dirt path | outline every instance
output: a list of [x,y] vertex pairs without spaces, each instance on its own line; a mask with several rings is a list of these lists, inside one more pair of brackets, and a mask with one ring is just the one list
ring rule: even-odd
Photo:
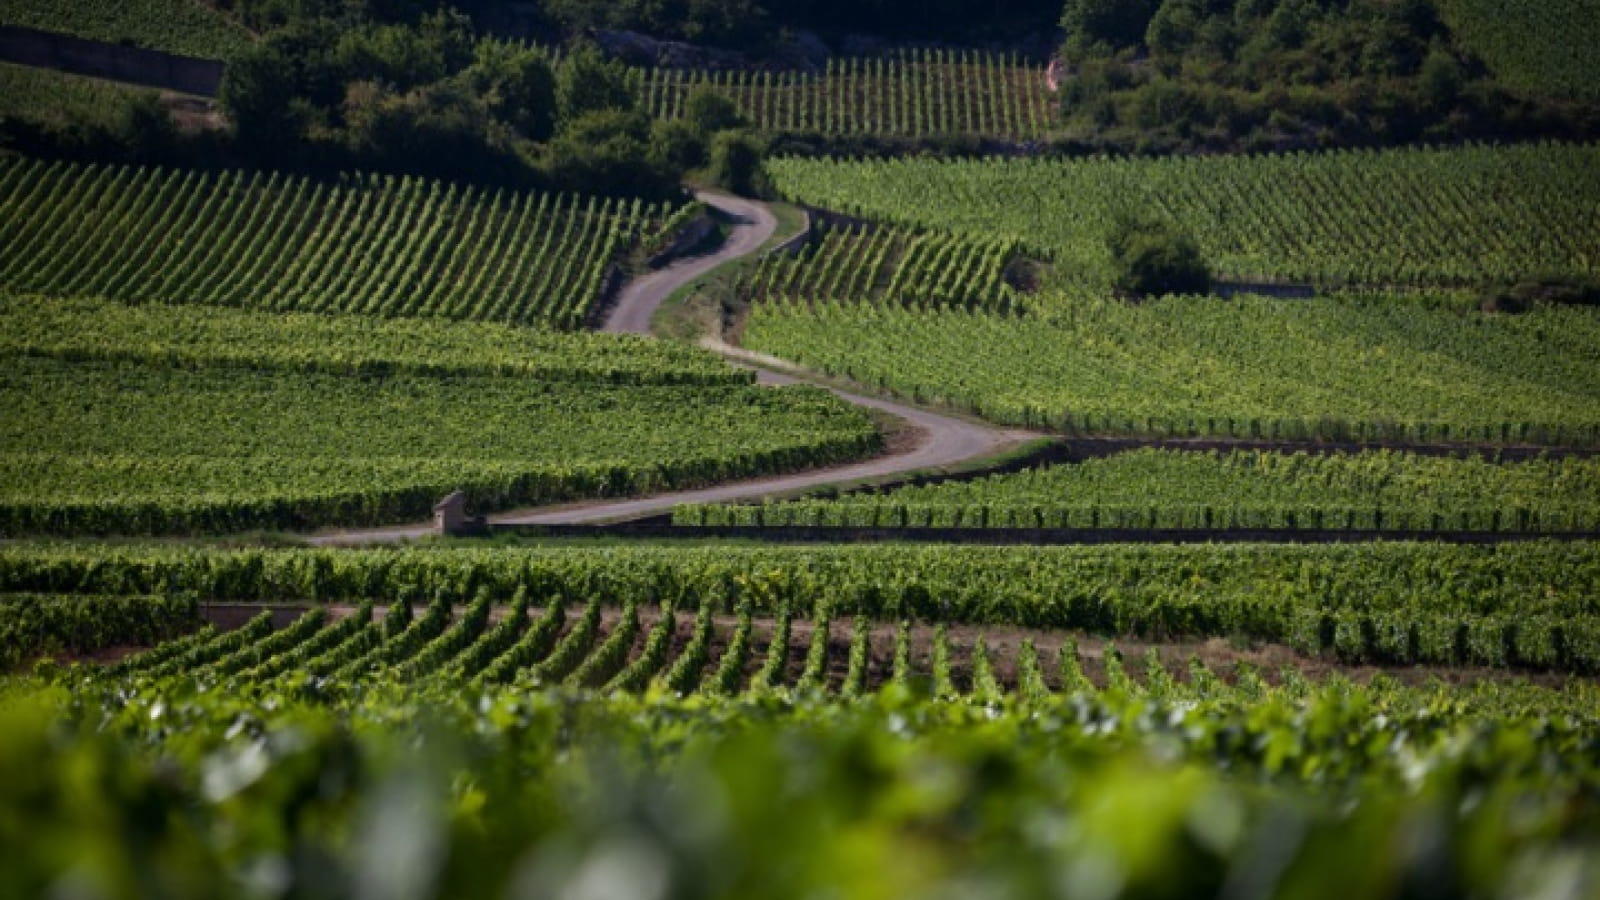
[[728,262],[748,255],[760,249],[776,230],[777,220],[763,204],[720,193],[701,191],[695,195],[702,203],[723,213],[733,222],[725,240],[713,253],[681,259],[633,280],[624,287],[601,327],[603,332],[618,333],[650,334],[651,321],[656,310],[678,288]]
[[[590,524],[663,513],[682,503],[708,503],[750,499],[955,464],[1003,450],[1038,436],[1025,431],[1000,429],[886,400],[868,397],[829,387],[832,392],[849,403],[885,412],[909,422],[915,439],[905,450],[854,464],[733,482],[702,489],[611,501],[597,501],[499,513],[488,518],[493,524]],[[634,280],[625,286],[601,327],[605,332],[648,334],[654,313],[675,290],[725,263],[757,251],[775,232],[777,220],[763,204],[721,194],[701,191],[697,196],[702,202],[723,212],[733,223],[725,242],[712,254],[683,259]],[[774,386],[813,382],[811,377],[793,365],[712,340],[704,345],[736,364],[757,368],[759,384]],[[402,541],[432,534],[431,525],[417,524],[372,529],[329,532],[307,538],[312,545],[354,545]]]

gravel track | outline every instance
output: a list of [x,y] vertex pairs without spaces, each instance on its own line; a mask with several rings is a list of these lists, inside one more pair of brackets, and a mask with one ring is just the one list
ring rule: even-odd
[[[665,513],[680,503],[709,503],[742,500],[947,466],[998,452],[1038,436],[1026,431],[1001,429],[883,399],[867,397],[830,387],[831,391],[846,402],[884,412],[909,422],[918,439],[906,450],[857,463],[733,482],[700,489],[612,501],[594,501],[490,515],[491,524],[591,524]],[[732,224],[725,241],[712,253],[682,259],[630,281],[619,294],[600,329],[605,332],[648,334],[655,311],[675,290],[724,264],[758,251],[776,231],[777,220],[762,203],[713,192],[700,192],[697,198],[725,214]],[[816,382],[809,374],[785,362],[711,340],[703,345],[724,355],[731,363],[758,369],[758,383],[772,387]],[[430,524],[412,525],[321,533],[307,538],[312,545],[359,545],[416,539],[433,533]]]

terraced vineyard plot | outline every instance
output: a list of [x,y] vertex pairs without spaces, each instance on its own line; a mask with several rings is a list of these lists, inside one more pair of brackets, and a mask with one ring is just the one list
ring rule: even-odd
[[999,56],[975,51],[907,50],[885,58],[832,58],[823,73],[730,71],[721,72],[663,69],[641,71],[640,80],[645,109],[657,118],[672,119],[682,115],[686,98],[697,88],[708,87],[732,99],[756,129],[772,133],[925,138],[965,134],[1017,141],[1041,138],[1057,120],[1054,97],[1047,88],[1044,69],[1009,55]]
[[1062,299],[1051,316],[1004,318],[951,310],[922,311],[839,303],[756,305],[746,325],[742,342],[750,348],[914,399],[970,411],[991,420],[1078,434],[1198,435],[1248,438],[1596,445],[1600,440],[1600,316],[1591,308],[1546,308],[1515,317],[1489,316],[1426,305],[1406,297],[1352,296],[1301,304],[1255,298],[1179,298],[1132,305],[1115,301]]
[[1137,450],[1111,457],[990,477],[971,482],[900,488],[883,494],[746,506],[681,506],[674,514],[678,524],[699,525],[1033,528],[1315,529],[1509,531],[1567,531],[1600,533],[1600,460],[1576,459],[1506,463],[1382,452],[1345,456],[1237,451],[1224,455],[1200,452]]
[[663,226],[668,211],[631,201],[526,193],[388,176],[349,176],[334,184],[278,174],[208,173],[44,162],[14,158],[0,161],[0,237],[9,249],[0,266],[0,288],[64,296],[97,296],[133,302],[187,302],[281,311],[433,317],[578,328],[599,300],[608,272],[619,256]]
[[736,385],[753,383],[753,373],[731,368],[718,357],[682,345],[625,335],[556,332],[488,323],[297,313],[279,314],[188,305],[130,305],[97,299],[15,295],[0,291],[0,354],[72,360],[130,361],[187,368],[234,367],[304,370],[351,375],[509,375],[541,380],[626,385]]
[[121,124],[131,101],[143,95],[154,95],[155,91],[107,81],[7,63],[0,63],[0,117],[60,128],[69,125],[90,125],[108,129]]
[[774,391],[748,386],[622,387],[504,377],[346,376],[292,371],[174,370],[126,362],[67,362],[49,358],[10,357],[0,378],[0,396],[8,413],[0,427],[0,527],[5,534],[103,532],[162,533],[385,523],[426,518],[433,502],[455,488],[465,488],[478,509],[647,491],[854,458],[877,448],[878,436],[868,417],[811,388]]
[[1105,238],[1119,214],[1142,213],[1169,220],[1194,236],[1211,266],[1227,278],[1391,285],[1460,285],[1552,274],[1600,275],[1600,146],[1542,145],[1316,153],[1253,157],[1061,160],[893,160],[863,161],[791,158],[769,161],[768,170],[785,198],[866,218],[978,236],[1016,239],[1053,259],[1064,278],[1096,291],[1110,282]]
[[1016,291],[1007,281],[1007,270],[1018,254],[1016,241],[974,241],[936,232],[849,227],[819,231],[822,237],[795,256],[776,254],[766,256],[752,275],[740,285],[740,293],[750,300],[765,301],[776,299],[887,302],[922,308],[949,306],[1005,312],[1021,302]]
[[67,3],[56,0],[0,0],[0,24],[58,32],[114,44],[127,44],[181,55],[224,60],[248,47],[254,38],[249,30],[200,0],[73,0]]
[[[649,616],[642,620],[627,658],[653,658],[674,686],[718,684],[717,693],[738,693],[770,660],[770,626],[742,626],[722,619],[705,637],[684,618],[708,604],[725,616],[736,611],[770,621],[793,616],[795,635],[808,634],[805,619],[829,618],[839,630],[860,615],[870,620],[1072,630],[1121,639],[1168,640],[1217,638],[1277,644],[1351,663],[1466,665],[1595,674],[1600,669],[1600,543],[1531,543],[1487,547],[1385,543],[1317,546],[1111,546],[1014,548],[888,545],[851,547],[773,548],[714,545],[692,547],[490,548],[453,547],[405,551],[204,550],[126,546],[111,555],[96,547],[10,547],[0,554],[0,591],[116,593],[191,591],[216,601],[360,603],[373,597],[442,596],[462,606],[486,589],[503,605],[524,588],[537,606],[550,596],[614,610],[665,604],[681,618],[672,645],[696,660],[698,675],[673,671],[677,664],[643,652],[651,644]],[[616,621],[608,612],[562,654],[559,676],[547,670],[537,680],[546,685],[576,670]],[[494,671],[505,681],[552,650],[555,633],[530,633],[531,646]],[[799,683],[809,665],[809,644],[792,647],[781,664],[788,683]],[[842,654],[831,651],[826,671],[836,674]],[[739,658],[727,668],[708,662],[730,654]]]

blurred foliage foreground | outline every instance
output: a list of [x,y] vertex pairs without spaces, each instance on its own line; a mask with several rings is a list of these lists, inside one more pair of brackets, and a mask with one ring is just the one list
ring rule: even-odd
[[378,682],[349,688],[308,681],[269,690],[176,677],[156,681],[48,669],[0,688],[0,897],[560,897],[564,898],[811,897],[1586,897],[1600,889],[1600,773],[1593,686],[1424,688],[1333,681],[1249,697],[1237,690],[1178,698],[1109,690],[981,702],[933,700],[902,684],[851,702],[788,691],[732,699],[521,690],[445,691]]

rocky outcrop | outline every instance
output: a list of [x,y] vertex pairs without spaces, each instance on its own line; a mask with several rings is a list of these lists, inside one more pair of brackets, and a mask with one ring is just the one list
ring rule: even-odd
[[748,68],[751,63],[744,54],[734,51],[660,39],[641,33],[629,31],[595,30],[591,35],[600,48],[608,55],[630,65],[648,67],[717,70],[730,70]]

